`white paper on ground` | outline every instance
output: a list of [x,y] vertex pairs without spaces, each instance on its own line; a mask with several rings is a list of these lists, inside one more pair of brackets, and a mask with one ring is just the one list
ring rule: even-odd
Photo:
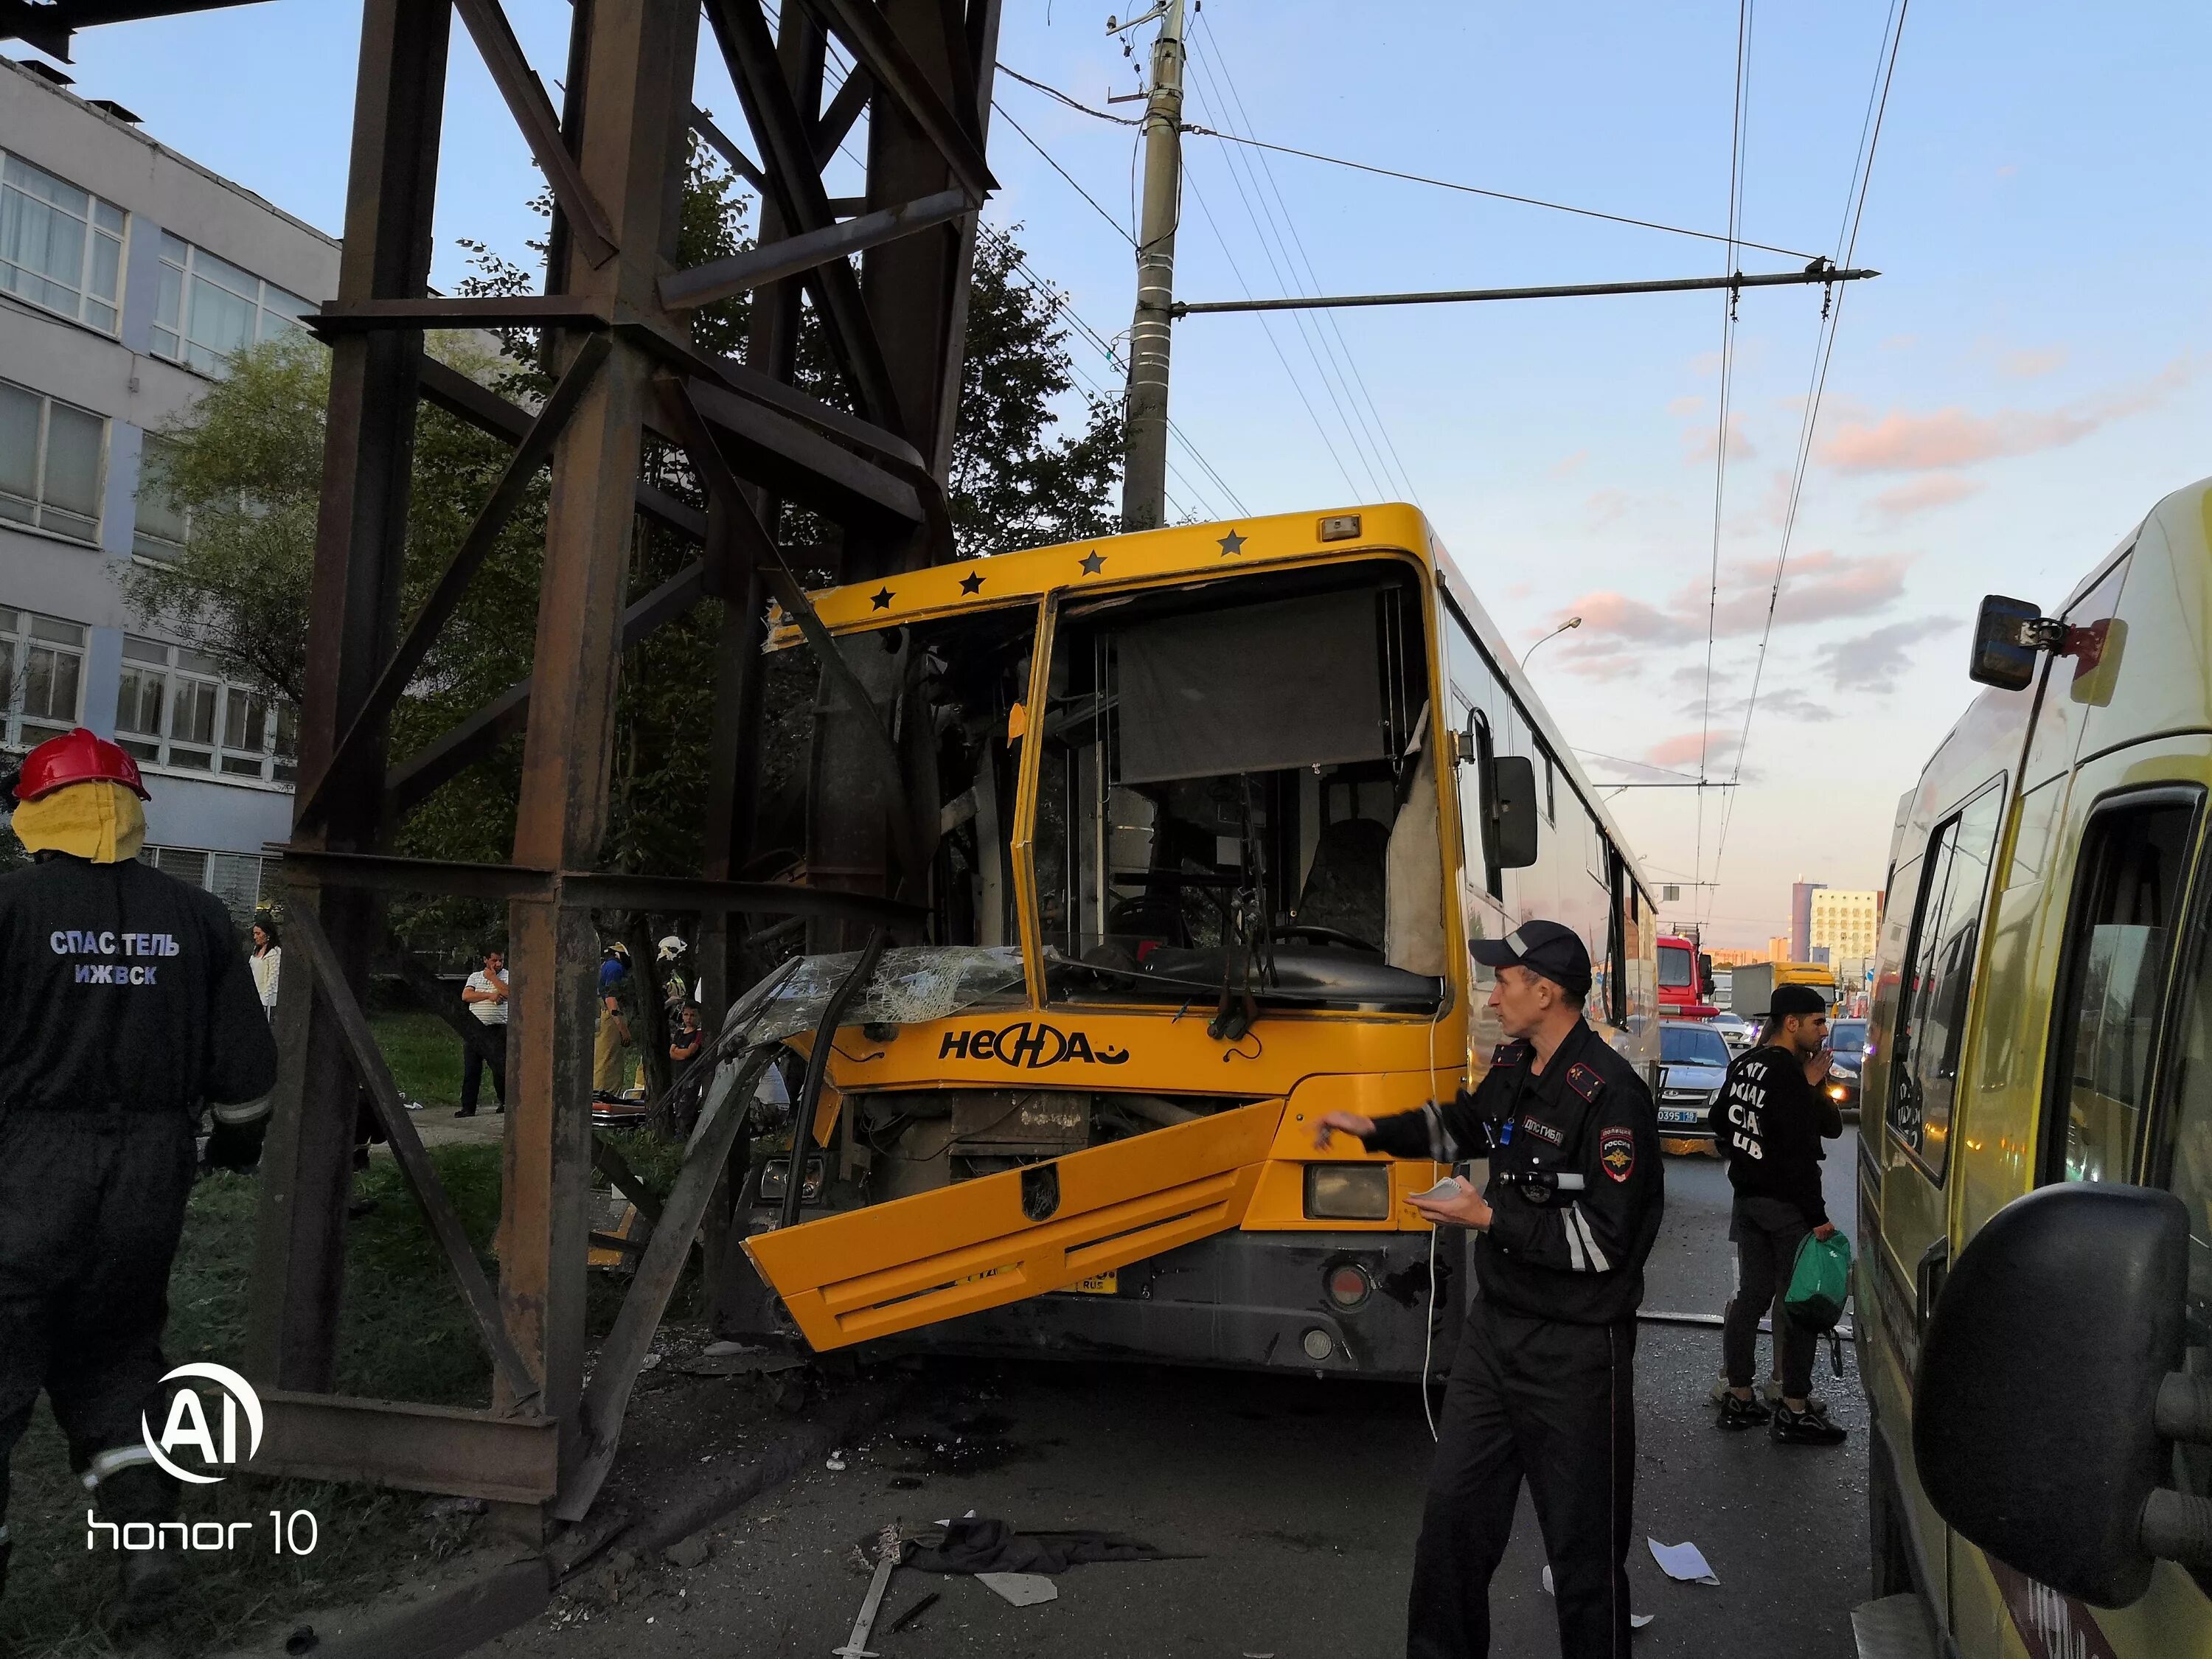
[[1020,1607],[1055,1600],[1060,1593],[1053,1578],[1044,1575],[1012,1572],[989,1572],[975,1575],[977,1581],[1017,1607]]
[[1647,1545],[1655,1561],[1670,1577],[1681,1582],[1692,1582],[1717,1586],[1721,1581],[1694,1542],[1686,1541],[1678,1545],[1663,1545],[1655,1539],[1647,1537]]

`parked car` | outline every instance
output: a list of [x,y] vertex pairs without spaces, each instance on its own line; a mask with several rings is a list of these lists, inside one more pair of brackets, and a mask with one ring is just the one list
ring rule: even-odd
[[1706,1022],[1667,1022],[1661,1024],[1661,1067],[1657,1103],[1659,1127],[1662,1142],[1686,1141],[1704,1143],[1707,1150],[1712,1137],[1707,1115],[1723,1085],[1731,1054],[1719,1030]]
[[1755,1043],[1759,1028],[1755,1023],[1735,1013],[1724,1012],[1706,1022],[1720,1033],[1732,1054],[1745,1052]]
[[1826,1093],[1844,1115],[1855,1120],[1859,1111],[1862,1073],[1867,1036],[1867,1020],[1857,1018],[1832,1022],[1829,1039],[1831,1062]]

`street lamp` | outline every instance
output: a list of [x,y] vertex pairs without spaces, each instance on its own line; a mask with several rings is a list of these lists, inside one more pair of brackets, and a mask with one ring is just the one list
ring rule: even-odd
[[1522,664],[1524,669],[1529,658],[1538,647],[1567,631],[1579,628],[1583,621],[1582,617],[1577,616],[1570,618],[1561,625],[1531,645],[1522,654]]

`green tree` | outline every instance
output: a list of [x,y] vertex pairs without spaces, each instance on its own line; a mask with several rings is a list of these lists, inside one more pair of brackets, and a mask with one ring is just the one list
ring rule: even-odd
[[[136,568],[126,581],[132,607],[216,660],[227,673],[296,707],[305,682],[307,619],[328,385],[327,354],[303,336],[245,349],[194,408],[161,434],[160,481],[191,517],[189,542],[174,561]],[[1055,298],[1019,280],[1012,239],[995,234],[980,239],[970,298],[967,356],[951,478],[951,514],[959,550],[973,556],[1109,532],[1121,443],[1118,409],[1076,397]],[[720,606],[707,601],[623,653],[618,684],[606,866],[684,873],[698,869]],[[393,716],[393,757],[404,758],[530,672],[545,520],[546,480],[540,475]],[[426,404],[417,422],[402,609],[410,617],[459,544],[511,453],[505,445]],[[432,795],[401,827],[398,850],[422,856],[495,860],[508,856],[519,782],[519,738]],[[715,159],[695,148],[684,196],[678,264],[696,264],[750,246],[737,180]],[[495,357],[461,338],[434,341],[437,355],[507,397],[530,403],[550,390],[531,331],[513,331]],[[799,735],[812,682],[805,665],[785,661],[770,675],[765,769],[771,787],[803,765]],[[656,521],[640,519],[633,541],[628,591],[640,596],[676,574],[696,549]],[[693,337],[706,350],[741,357],[750,311],[743,295],[696,313]],[[799,380],[817,397],[848,404],[824,338],[811,311],[802,323]],[[473,273],[462,291],[485,295],[533,291],[534,272],[471,242]],[[654,441],[641,459],[653,483],[700,506],[704,495],[679,456]],[[797,566],[822,529],[793,513],[781,529]]]

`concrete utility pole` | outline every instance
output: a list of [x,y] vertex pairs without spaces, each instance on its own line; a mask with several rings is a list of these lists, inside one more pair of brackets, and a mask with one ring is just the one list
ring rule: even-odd
[[[1175,242],[1180,209],[1180,159],[1184,58],[1184,0],[1167,0],[1153,14],[1163,20],[1152,51],[1150,89],[1143,126],[1146,148],[1137,263],[1137,297],[1132,327],[1125,425],[1125,470],[1122,509],[1123,529],[1132,532],[1158,527],[1165,523],[1169,393]],[[1109,19],[1109,32],[1119,32],[1149,20],[1149,16],[1115,27]]]

